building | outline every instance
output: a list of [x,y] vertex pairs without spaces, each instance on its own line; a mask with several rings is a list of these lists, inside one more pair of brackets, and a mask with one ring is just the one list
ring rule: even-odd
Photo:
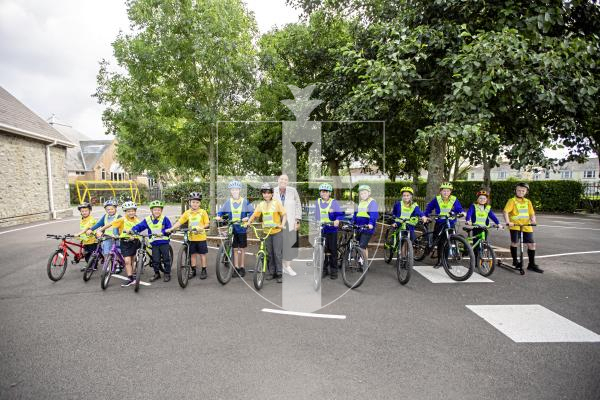
[[23,104],[2,87],[0,87],[0,180],[2,187],[0,194],[0,227],[58,218],[72,215],[69,199],[69,190],[66,165],[67,149],[74,147],[73,143]]

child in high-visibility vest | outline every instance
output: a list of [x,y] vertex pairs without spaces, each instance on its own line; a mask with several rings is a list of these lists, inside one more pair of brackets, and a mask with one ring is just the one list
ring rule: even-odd
[[[440,194],[438,195],[429,202],[424,213],[428,217],[434,210],[438,216],[448,216],[450,213],[459,214],[463,212],[462,206],[457,198],[451,194],[454,186],[449,182],[443,182],[440,186]],[[445,220],[436,220],[434,227],[434,237],[437,237],[439,233],[443,230],[446,225]],[[439,256],[439,252],[442,248],[443,240],[438,243],[438,259],[434,267],[435,268],[441,267],[441,257]],[[456,220],[450,220],[450,226],[454,227]]]
[[241,223],[247,221],[254,211],[252,206],[248,199],[240,196],[242,185],[241,181],[233,180],[228,185],[231,196],[221,207],[215,220],[222,221],[224,216],[228,217],[229,221],[240,223],[233,226],[233,239],[232,243],[233,253],[233,263],[238,273],[233,275],[234,277],[239,275],[241,277],[245,277],[245,250],[247,246],[247,229]]
[[402,199],[396,201],[393,207],[392,214],[397,220],[391,225],[395,227],[399,226],[398,219],[410,219],[407,223],[407,227],[410,233],[410,237],[413,242],[415,239],[415,227],[420,217],[423,221],[427,221],[416,202],[413,202],[414,190],[410,187],[403,187],[401,190]]
[[[121,215],[117,213],[117,208],[118,204],[116,200],[109,199],[104,202],[103,205],[106,213],[86,232],[88,235],[92,235],[94,231],[122,217]],[[104,239],[101,244],[102,248],[102,252],[104,256],[108,255],[111,249],[115,239]],[[114,228],[111,234],[112,237],[118,237],[118,229]],[[120,265],[114,273],[119,274],[122,272]]]
[[[84,252],[86,264],[88,262],[91,255],[97,248],[97,240],[93,233],[88,234],[89,229],[96,223],[96,219],[91,215],[92,207],[93,206],[89,203],[86,202],[81,204],[77,207],[81,214],[80,227],[79,225],[80,232],[75,236],[79,236],[81,240],[84,247]],[[85,271],[87,265],[83,265],[81,268],[81,271]]]
[[517,267],[521,267],[517,258],[517,247],[519,244],[519,232],[522,228],[523,243],[527,243],[529,263],[527,269],[539,273],[543,273],[543,271],[539,266],[535,264],[535,252],[536,246],[533,234],[533,228],[529,226],[518,227],[521,225],[536,224],[536,218],[534,209],[531,201],[525,197],[529,191],[529,184],[520,181],[515,188],[515,196],[507,201],[503,211],[505,221],[510,228],[511,241],[511,245],[510,249],[513,260],[513,266]]
[[152,215],[147,217],[131,229],[132,232],[137,234],[146,230],[151,234],[156,236],[149,238],[152,254],[152,264],[155,275],[150,280],[151,283],[161,278],[160,271],[161,257],[162,257],[164,268],[164,282],[170,282],[172,260],[170,254],[170,240],[166,230],[171,228],[171,223],[168,217],[163,215],[164,203],[159,200],[155,200],[148,204]]
[[371,188],[367,185],[359,185],[358,192],[359,190],[359,202],[357,210],[354,214],[353,223],[359,225],[367,225],[367,229],[362,230],[358,235],[359,243],[359,247],[363,249],[365,253],[365,256],[368,260],[368,244],[374,232],[377,220],[379,216],[377,203],[371,196]]
[[502,229],[502,227],[498,219],[492,210],[489,204],[489,195],[486,191],[482,190],[476,193],[477,198],[476,203],[471,204],[466,214],[466,225],[472,225],[475,227],[472,231],[473,236],[478,235],[482,230],[477,228],[477,226],[488,227],[490,223],[488,222],[491,220]]
[[333,188],[331,184],[325,183],[320,185],[319,189],[320,197],[316,200],[315,217],[315,221],[328,224],[333,222],[333,225],[326,225],[321,227],[321,232],[325,240],[325,250],[329,255],[329,265],[324,265],[322,275],[324,277],[329,274],[331,279],[338,279],[337,238],[339,222],[344,219],[344,214],[339,204],[332,196]]

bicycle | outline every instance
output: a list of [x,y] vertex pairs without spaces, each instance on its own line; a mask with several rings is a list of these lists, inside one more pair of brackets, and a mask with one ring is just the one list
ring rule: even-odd
[[396,260],[395,267],[399,283],[405,285],[410,279],[412,272],[414,262],[413,251],[413,246],[410,235],[410,231],[407,226],[414,219],[410,218],[395,218],[393,219],[399,226],[386,229],[386,238],[388,238],[388,231],[390,241],[386,240],[384,247],[384,257],[387,258],[389,253],[390,262],[386,261],[389,264],[394,255],[396,255]]
[[[151,265],[152,255],[151,251],[152,245],[150,242],[150,238],[164,238],[164,235],[160,234],[159,235],[152,234],[148,235],[131,235],[140,240],[141,245],[136,252],[136,259],[134,271],[135,280],[134,289],[135,292],[138,292],[141,279],[141,275],[143,274],[144,267],[150,267]],[[171,254],[171,260],[172,258],[172,249],[169,243],[169,250]]]
[[45,237],[60,240],[60,242],[57,249],[52,252],[47,264],[47,272],[49,279],[55,282],[60,280],[65,275],[69,253],[73,254],[74,259],[72,260],[72,264],[75,264],[85,257],[84,252],[84,245],[80,243],[71,242],[66,240],[77,237],[71,234],[62,235],[47,234]]
[[[313,244],[313,256],[312,260],[313,270],[313,286],[315,291],[318,291],[321,285],[324,270],[323,265],[329,266],[331,254],[324,251],[325,247],[325,236],[322,235],[322,228],[326,226],[334,226],[334,223],[330,222],[313,222],[311,229],[316,230],[318,229],[319,234],[315,236]],[[337,253],[339,256],[339,248]]]
[[503,262],[501,260],[498,262],[498,266],[510,270],[515,271],[519,271],[520,275],[524,275],[525,271],[523,267],[523,260],[524,256],[523,249],[523,227],[529,226],[532,227],[536,226],[538,224],[534,224],[516,225],[515,223],[514,227],[519,227],[519,244],[517,248],[518,256],[519,261],[517,266],[510,265]]
[[114,239],[109,252],[105,258],[101,275],[100,283],[102,290],[106,290],[110,281],[111,276],[119,269],[121,270],[124,269],[125,263],[124,259],[120,251],[118,244],[120,241],[124,241],[128,239],[120,239],[116,238],[111,235],[104,234],[101,238],[109,239],[110,238]]
[[191,273],[191,256],[189,252],[189,233],[197,233],[198,229],[194,228],[190,229],[187,228],[177,230],[183,234],[183,242],[181,247],[178,253],[176,269],[177,269],[177,274],[178,282],[181,288],[185,289],[189,281]]
[[[489,229],[492,228],[499,229],[499,225],[490,225],[489,227],[483,226],[467,226],[463,227],[463,230],[468,233],[467,240],[471,246],[474,252],[476,265],[479,274],[485,277],[490,276],[495,270],[497,263],[497,259],[493,248],[487,239]],[[478,229],[482,231],[475,235],[471,235],[474,229]]]
[[[223,241],[222,246],[220,246],[217,254],[215,270],[218,281],[225,286],[232,278],[234,268],[233,265],[233,250],[232,246],[233,242],[234,228],[235,225],[241,225],[241,221],[227,221],[227,215],[225,215],[222,222],[217,224],[218,227],[227,227]],[[238,273],[236,269],[236,274]]]
[[417,235],[413,245],[414,260],[419,261],[423,260],[427,254],[431,255],[436,247],[438,250],[438,256],[445,271],[452,280],[459,281],[466,281],[472,274],[475,267],[475,258],[473,250],[467,241],[463,236],[456,234],[455,229],[451,226],[450,222],[464,215],[452,213],[446,216],[432,215],[433,220],[444,220],[444,226],[434,239],[434,232],[429,230],[425,224],[418,225],[423,227],[423,231],[421,235]]
[[[261,290],[264,283],[265,275],[268,270],[268,255],[265,248],[265,243],[266,239],[270,236],[272,231],[275,228],[273,227],[268,228],[268,232],[263,237],[259,234],[256,225],[263,225],[259,223],[254,223],[250,225],[253,229],[255,236],[259,241],[259,248],[256,254],[256,266],[253,272],[253,283],[256,290]],[[266,228],[263,228],[263,234]]]
[[96,249],[91,254],[83,273],[83,281],[86,282],[90,280],[93,273],[97,270],[98,266],[104,264],[104,257],[102,251],[102,241],[106,240],[106,238],[102,238],[98,240]]
[[368,264],[366,264],[366,258],[364,250],[359,247],[359,242],[357,238],[358,234],[367,229],[367,225],[358,225],[351,223],[347,223],[342,226],[342,229],[351,233],[348,238],[343,251],[342,273],[342,277],[345,285],[351,289],[358,288],[364,282],[368,268]]

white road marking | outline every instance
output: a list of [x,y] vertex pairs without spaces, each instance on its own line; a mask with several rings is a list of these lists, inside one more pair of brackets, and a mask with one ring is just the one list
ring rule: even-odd
[[465,281],[456,281],[450,278],[442,267],[435,269],[429,266],[414,266],[413,269],[424,277],[428,280],[433,283],[493,283],[492,280],[482,276],[477,273],[473,273],[470,278]]
[[565,253],[546,255],[536,256],[536,258],[549,258],[565,256],[572,255],[589,254],[593,254],[600,253],[600,251],[585,251],[583,252],[577,252]]
[[260,311],[268,313],[288,315],[296,316],[309,317],[317,318],[334,319],[342,319],[340,320],[347,319],[345,315],[321,314],[301,312],[290,311],[264,308]]
[[574,220],[590,221],[594,221],[594,218],[584,218],[570,217],[552,216],[551,218],[557,219]]
[[552,222],[562,223],[569,224],[581,224],[580,222],[574,221],[573,222],[569,221],[553,220],[549,221]]
[[489,323],[495,328],[515,342],[520,343],[565,342],[600,342],[600,335],[593,332],[569,320],[538,304],[530,305],[466,305],[466,307]]
[[[114,274],[110,276],[112,277],[126,281],[129,279],[125,276]],[[140,285],[147,286],[151,286],[151,283],[146,282],[142,281],[140,281]]]
[[573,226],[549,225],[538,224],[537,227],[550,227],[555,228],[570,229],[589,230],[596,231],[600,231],[600,228],[589,228],[577,226]]

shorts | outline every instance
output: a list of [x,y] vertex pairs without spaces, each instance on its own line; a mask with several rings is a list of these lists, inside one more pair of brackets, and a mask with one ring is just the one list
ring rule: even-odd
[[98,245],[97,243],[92,243],[94,244],[85,244],[84,247],[84,251],[85,261],[88,262],[91,255],[96,249]]
[[235,248],[246,248],[247,246],[247,233],[236,233],[234,232],[233,236],[232,247]]
[[135,256],[137,250],[140,248],[141,244],[139,240],[130,241],[126,240],[121,240],[120,243],[120,251],[122,256],[125,257]]
[[[533,232],[523,232],[523,243],[535,243],[534,239]],[[513,243],[519,243],[519,232],[521,231],[515,230],[510,230],[510,235],[512,244]]]
[[189,244],[189,253],[192,254],[208,254],[208,249],[207,242],[208,241],[205,240],[201,241],[192,241],[188,242]]
[[373,234],[371,233],[361,232],[358,236],[359,243],[359,247],[363,249],[367,249],[368,244]]

